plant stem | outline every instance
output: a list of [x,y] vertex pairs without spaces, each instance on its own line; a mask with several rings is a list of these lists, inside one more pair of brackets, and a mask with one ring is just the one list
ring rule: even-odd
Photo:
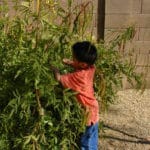
[[40,4],[40,0],[37,0],[36,9],[36,14],[39,15]]
[[38,106],[38,111],[40,116],[43,116],[44,114],[43,109],[41,105],[40,98],[40,93],[39,89],[36,89],[36,98]]

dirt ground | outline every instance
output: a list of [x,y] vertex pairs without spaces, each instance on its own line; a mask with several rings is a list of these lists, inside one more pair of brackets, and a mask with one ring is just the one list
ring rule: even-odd
[[150,150],[150,88],[149,90],[145,90],[143,94],[142,95],[138,92],[135,90],[128,89],[130,90],[120,91],[118,93],[118,98],[116,104],[115,104],[110,107],[108,112],[104,113],[101,114],[101,119],[104,123],[104,132],[99,133],[101,134],[100,142],[100,146],[99,150]]

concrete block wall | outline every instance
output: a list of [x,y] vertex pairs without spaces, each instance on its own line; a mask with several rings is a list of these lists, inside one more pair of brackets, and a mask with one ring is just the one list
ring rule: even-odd
[[[134,25],[136,30],[136,34],[134,39],[130,45],[134,50],[133,59],[136,58],[136,71],[143,74],[148,88],[150,88],[150,0],[106,0],[106,7],[105,26],[105,36],[112,32],[112,31],[109,30],[121,30],[126,28],[132,25]],[[129,85],[126,80],[124,83],[124,88],[129,88]]]

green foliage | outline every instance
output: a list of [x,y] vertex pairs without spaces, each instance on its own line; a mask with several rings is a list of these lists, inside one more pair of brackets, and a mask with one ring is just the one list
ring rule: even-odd
[[[92,40],[92,33],[88,31],[92,24],[88,25],[93,13],[86,13],[87,10],[92,12],[93,8],[90,2],[82,3],[81,5],[73,6],[73,0],[67,0],[68,9],[62,7],[59,3],[54,0],[40,1],[41,0],[33,1],[24,0],[21,4],[19,0],[14,0],[14,6],[16,10],[16,14],[13,19],[8,17],[7,12],[8,10],[7,3],[4,3],[0,19],[0,102],[0,150],[43,150],[48,149],[56,150],[79,149],[77,144],[79,139],[80,134],[84,131],[84,121],[82,109],[80,107],[75,98],[75,93],[68,90],[64,90],[55,80],[52,72],[49,67],[51,63],[58,67],[62,73],[69,72],[70,68],[63,66],[61,62],[63,57],[71,57],[71,44],[78,40]],[[127,62],[122,62],[119,53],[114,49],[122,39],[129,40],[130,38],[121,35],[116,39],[107,47],[98,43],[97,46],[99,53],[99,58],[97,62],[97,72],[95,82],[96,95],[101,97],[105,106],[113,102],[116,92],[116,87],[121,84],[122,73],[131,79],[133,77],[137,78],[133,71],[134,68]]]

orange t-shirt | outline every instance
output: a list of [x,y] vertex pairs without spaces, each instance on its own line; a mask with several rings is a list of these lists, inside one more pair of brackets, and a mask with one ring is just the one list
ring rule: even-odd
[[77,70],[75,72],[66,74],[65,75],[61,75],[60,80],[60,81],[65,88],[69,88],[73,90],[74,91],[78,92],[77,96],[76,94],[77,99],[82,105],[85,109],[88,114],[87,123],[87,125],[89,125],[97,123],[99,119],[99,107],[98,102],[95,97],[94,95],[93,82],[94,75],[95,71],[95,67],[93,66],[91,66],[85,69]]

